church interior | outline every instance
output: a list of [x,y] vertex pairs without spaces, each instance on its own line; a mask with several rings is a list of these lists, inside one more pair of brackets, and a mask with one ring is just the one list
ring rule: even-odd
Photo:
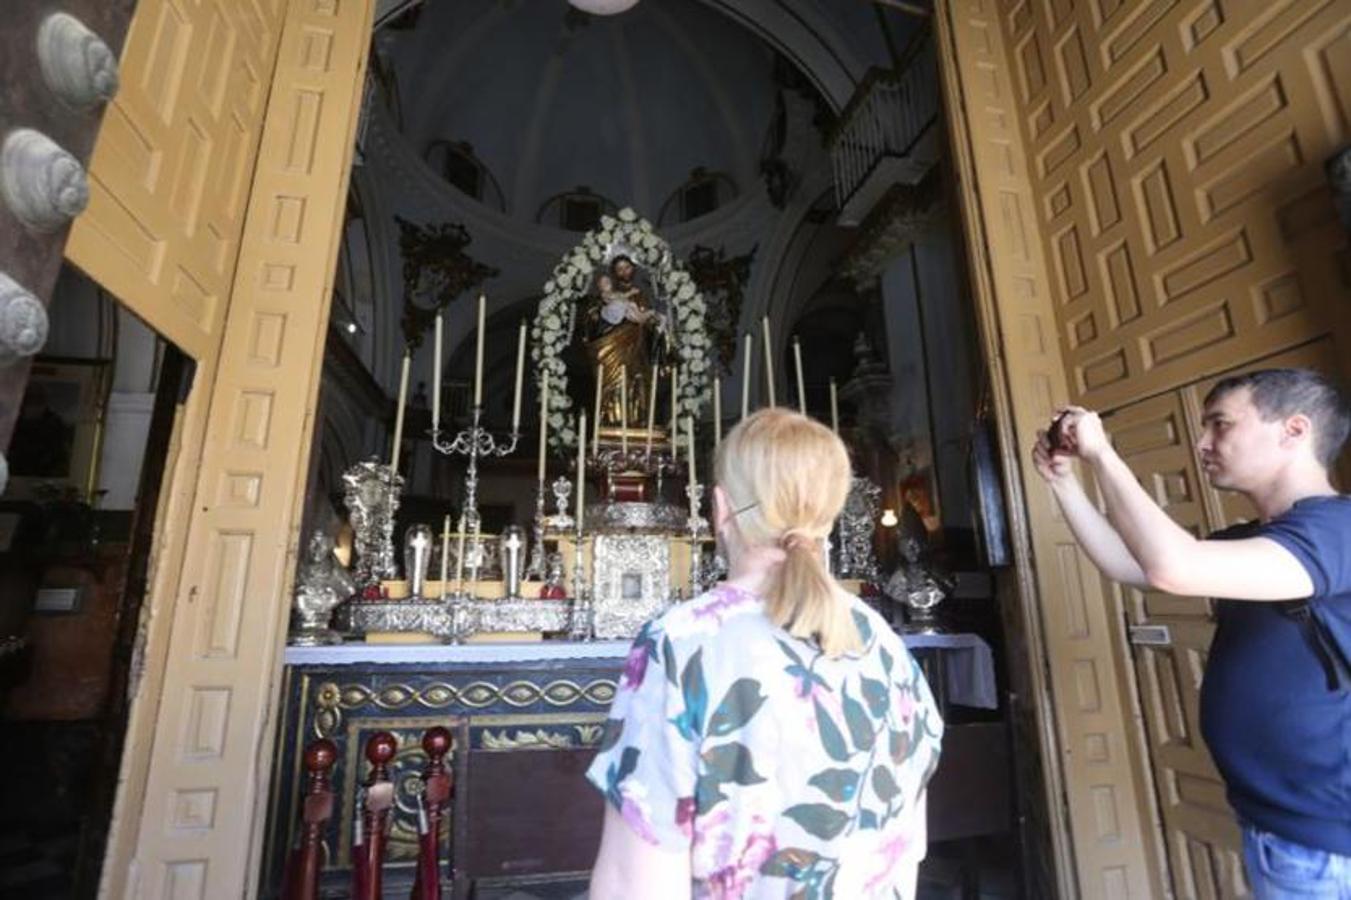
[[1243,501],[1207,485],[1192,453],[1206,390],[1225,374],[1278,364],[1351,374],[1351,16],[1338,3],[1096,0],[76,0],[62,6],[23,0],[1,29],[0,271],[0,746],[10,772],[0,805],[0,897],[403,897],[430,878],[447,897],[583,898],[605,807],[584,776],[632,641],[644,621],[716,584],[727,568],[710,526],[713,455],[724,434],[757,408],[789,406],[831,427],[849,448],[854,484],[825,551],[833,575],[891,622],[924,669],[948,727],[930,802],[919,898],[1247,897],[1238,831],[1196,724],[1200,671],[1214,626],[1214,602],[1112,585],[1085,558],[1029,461],[1036,433],[1066,401],[1101,410],[1121,455],[1167,512],[1198,535],[1251,516]]

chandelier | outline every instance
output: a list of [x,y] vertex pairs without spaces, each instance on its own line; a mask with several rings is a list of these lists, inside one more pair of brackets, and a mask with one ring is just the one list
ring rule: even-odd
[[599,16],[614,15],[625,12],[634,6],[639,0],[569,0],[570,5],[586,13]]

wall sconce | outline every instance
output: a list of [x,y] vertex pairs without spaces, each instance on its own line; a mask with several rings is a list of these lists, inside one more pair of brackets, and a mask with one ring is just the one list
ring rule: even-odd
[[898,524],[899,520],[894,509],[888,508],[883,510],[880,520],[880,524],[884,527],[889,528],[895,527]]

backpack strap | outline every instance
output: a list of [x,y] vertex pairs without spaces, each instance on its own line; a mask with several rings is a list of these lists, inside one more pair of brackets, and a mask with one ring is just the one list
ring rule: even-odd
[[1351,663],[1323,623],[1313,614],[1308,601],[1301,600],[1282,603],[1284,613],[1299,623],[1325,673],[1328,689],[1335,692],[1351,688]]

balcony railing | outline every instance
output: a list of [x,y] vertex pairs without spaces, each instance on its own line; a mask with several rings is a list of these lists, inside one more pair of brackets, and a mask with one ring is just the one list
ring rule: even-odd
[[841,114],[840,121],[830,141],[837,204],[842,224],[858,224],[894,183],[917,184],[938,159],[940,150],[940,107],[938,78],[933,38],[927,36],[900,70],[871,69]]

